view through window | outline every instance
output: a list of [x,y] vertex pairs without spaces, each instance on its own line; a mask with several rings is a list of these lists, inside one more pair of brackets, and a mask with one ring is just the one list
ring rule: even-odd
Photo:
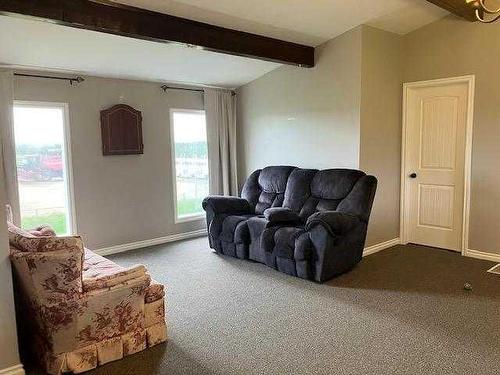
[[176,221],[188,220],[203,215],[202,200],[208,195],[209,189],[208,154],[206,124],[204,111],[194,110],[171,110],[171,125],[173,132],[173,150],[175,162],[175,177]]
[[46,224],[50,224],[59,235],[72,233],[68,196],[67,162],[65,136],[65,107],[59,106],[32,105],[16,103],[14,107],[14,124],[17,170],[22,227],[29,229]]

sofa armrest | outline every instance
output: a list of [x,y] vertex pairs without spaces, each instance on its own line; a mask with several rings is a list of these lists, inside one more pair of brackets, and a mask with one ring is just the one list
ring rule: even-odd
[[357,226],[361,222],[359,218],[355,216],[335,211],[326,211],[322,212],[318,212],[310,216],[307,221],[306,226],[307,231],[311,230],[314,226],[320,225],[326,230],[333,236],[340,236],[345,234]]
[[135,265],[130,267],[129,267],[122,270],[118,270],[110,274],[89,278],[85,278],[82,280],[83,286],[83,291],[87,292],[104,289],[109,289],[115,287],[119,285],[127,285],[131,281],[138,279],[142,279],[147,276],[149,277],[147,273],[145,265]]
[[265,210],[264,213],[265,218],[270,222],[275,223],[296,223],[301,222],[300,216],[290,209],[283,207],[273,207]]
[[253,212],[252,208],[249,202],[245,199],[239,197],[229,196],[225,196],[213,195],[205,198],[202,203],[202,206],[205,211],[211,210],[216,214],[249,214]]

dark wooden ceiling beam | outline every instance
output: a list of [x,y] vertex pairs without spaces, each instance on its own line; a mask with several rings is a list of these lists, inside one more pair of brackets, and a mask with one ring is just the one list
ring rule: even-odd
[[68,26],[136,38],[167,43],[179,43],[198,47],[205,50],[287,64],[308,67],[314,66],[314,48],[280,40],[194,21],[165,14],[105,1],[73,0],[0,0],[0,14],[29,17],[33,17]]
[[467,5],[465,0],[427,0],[427,1],[436,5],[456,15],[465,19],[473,22],[477,21],[474,10],[471,6]]

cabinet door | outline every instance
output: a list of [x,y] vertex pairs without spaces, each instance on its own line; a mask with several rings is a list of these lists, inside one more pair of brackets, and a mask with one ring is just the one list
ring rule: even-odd
[[116,155],[139,154],[143,154],[142,125],[142,119],[141,112],[136,110],[128,105],[120,104],[105,110],[101,111],[101,125],[102,139],[103,155]]

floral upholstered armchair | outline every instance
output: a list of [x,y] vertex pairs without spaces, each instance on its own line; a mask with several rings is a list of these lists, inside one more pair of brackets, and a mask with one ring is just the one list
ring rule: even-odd
[[16,293],[21,321],[30,338],[35,353],[49,374],[59,374],[63,372],[79,373],[142,350],[167,340],[164,307],[164,286],[151,280],[144,265],[123,268],[85,248],[80,236],[58,237],[22,230],[8,222],[11,257],[16,281]]

